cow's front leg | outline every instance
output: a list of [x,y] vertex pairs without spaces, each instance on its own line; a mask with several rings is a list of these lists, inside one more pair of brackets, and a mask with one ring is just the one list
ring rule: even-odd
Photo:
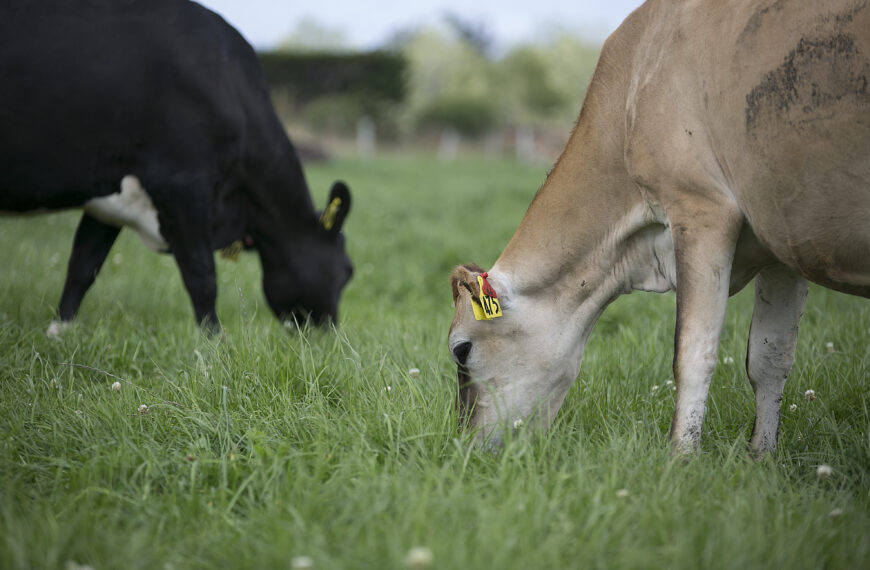
[[168,208],[158,208],[161,233],[167,241],[178,266],[186,289],[191,299],[197,323],[208,332],[215,333],[221,332],[215,308],[217,293],[214,256],[211,239],[211,214],[208,200],[198,200],[188,199],[183,201],[173,201]]
[[794,361],[800,321],[804,308],[808,290],[808,282],[782,265],[777,265],[762,270],[755,279],[755,302],[749,337],[746,364],[747,372],[756,397],[756,416],[749,447],[759,457],[765,453],[774,451],[777,443],[783,389]]
[[[84,296],[94,281],[120,231],[120,227],[104,224],[85,212],[81,219],[75,235],[64,287],[58,307],[58,315],[61,322],[70,321],[75,317]],[[62,328],[60,323],[53,322],[49,328],[49,334],[57,334]]]
[[215,308],[217,293],[214,258],[210,247],[198,247],[192,251],[175,254],[175,258],[181,272],[182,278],[192,302],[196,320],[205,331],[215,334],[219,333],[221,329]]
[[723,207],[705,203],[712,211],[694,211],[671,217],[671,229],[674,245],[677,279],[677,316],[675,336],[674,372],[676,383],[676,405],[670,435],[674,453],[695,452],[699,445],[709,387],[716,364],[719,340],[724,320],[729,292],[731,266],[736,243],[742,222],[738,215]]

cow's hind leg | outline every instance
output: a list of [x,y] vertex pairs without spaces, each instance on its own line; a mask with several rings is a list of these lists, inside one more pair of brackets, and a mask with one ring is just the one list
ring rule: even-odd
[[[104,224],[85,212],[81,219],[75,235],[71,255],[69,260],[65,284],[58,307],[58,315],[61,322],[70,321],[74,318],[87,291],[93,283],[120,231],[120,227]],[[60,324],[53,322],[49,329],[49,335],[56,334],[62,329]]]
[[800,321],[804,309],[809,283],[784,266],[777,265],[762,270],[755,279],[755,302],[749,337],[746,364],[747,372],[756,397],[756,418],[750,442],[751,451],[759,456],[775,450],[777,442],[783,389],[793,363]]

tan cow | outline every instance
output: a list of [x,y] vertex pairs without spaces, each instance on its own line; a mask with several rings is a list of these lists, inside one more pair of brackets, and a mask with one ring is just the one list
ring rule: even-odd
[[459,367],[460,406],[481,438],[499,442],[504,426],[521,419],[548,425],[578,374],[587,337],[608,303],[632,290],[677,292],[677,316],[674,367],[677,393],[671,436],[675,451],[697,450],[728,297],[755,278],[755,307],[749,336],[747,370],[756,398],[756,419],[750,446],[760,453],[776,447],[783,387],[792,364],[808,280],[847,293],[870,297],[870,9],[866,0],[735,0],[650,0],[635,11],[605,43],[575,130],[557,164],[532,203],[519,228],[484,280],[495,290],[504,316],[477,321],[472,308],[480,299],[479,267],[462,266],[451,275],[456,311],[447,343]]

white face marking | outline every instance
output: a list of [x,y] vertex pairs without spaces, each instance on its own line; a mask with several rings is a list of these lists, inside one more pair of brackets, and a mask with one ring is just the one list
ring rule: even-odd
[[141,185],[137,177],[128,174],[121,181],[120,193],[90,200],[84,205],[84,210],[99,221],[114,226],[129,226],[137,231],[144,242],[148,247],[156,251],[168,251],[168,244],[160,233],[156,210],[146,191]]

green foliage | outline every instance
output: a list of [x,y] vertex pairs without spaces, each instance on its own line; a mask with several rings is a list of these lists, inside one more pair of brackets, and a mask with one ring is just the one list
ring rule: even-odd
[[474,137],[484,134],[495,126],[497,117],[491,102],[485,99],[470,97],[446,97],[432,102],[420,111],[417,123],[423,128],[451,128],[464,135]]
[[[216,339],[203,338],[194,327],[191,307],[172,258],[148,252],[130,230],[123,231],[72,329],[55,341],[43,335],[59,295],[77,214],[0,221],[0,443],[0,568],[68,568],[71,561],[96,568],[289,568],[293,556],[310,556],[317,568],[404,568],[407,551],[418,544],[432,550],[435,568],[861,568],[870,558],[870,424],[868,304],[860,300],[813,287],[801,331],[796,364],[785,394],[779,452],[757,464],[744,453],[753,413],[753,395],[740,365],[720,365],[715,374],[700,456],[683,462],[670,462],[666,438],[675,398],[669,386],[674,322],[674,295],[632,294],[608,308],[590,339],[581,372],[551,430],[539,438],[520,433],[498,454],[475,448],[455,432],[455,373],[444,344],[453,311],[447,277],[454,264],[473,261],[489,267],[507,242],[544,177],[544,169],[470,157],[447,165],[424,157],[339,162],[307,169],[317,204],[324,204],[330,181],[345,178],[354,192],[354,209],[346,225],[348,248],[357,269],[342,302],[342,326],[336,332],[288,332],[272,317],[262,297],[257,256],[246,253],[237,265],[218,258],[219,307],[225,333]],[[747,290],[731,300],[720,353],[742,362],[753,296]],[[817,479],[816,466],[825,463],[834,469],[831,479]],[[812,387],[818,399],[807,402],[802,393]]]
[[393,114],[406,95],[405,76],[407,67],[405,59],[399,54],[381,51],[365,53],[337,53],[276,51],[258,54],[279,110],[285,115],[284,120],[288,122],[302,121],[319,134],[353,135],[358,121],[366,116],[381,125],[381,133],[396,131]]
[[273,90],[272,95],[280,116],[285,123],[303,124],[319,136],[330,134],[349,137],[354,135],[359,121],[364,118],[374,121],[381,136],[394,137],[398,129],[396,113],[406,93],[404,76],[407,64],[401,55],[386,52],[352,53],[286,52],[260,53],[261,63]]
[[317,134],[353,135],[359,118],[368,117],[376,122],[379,135],[401,133],[411,135],[419,129],[450,128],[464,135],[475,137],[498,128],[559,126],[560,131],[576,119],[598,55],[598,48],[584,44],[574,34],[558,29],[548,32],[546,41],[516,46],[500,58],[488,55],[484,30],[460,21],[453,26],[459,26],[452,36],[436,28],[425,28],[404,36],[392,50],[367,53],[344,53],[312,51],[311,46],[341,44],[333,31],[310,26],[296,33],[287,45],[295,51],[282,50],[260,54],[261,63],[285,122],[302,124]]
[[435,30],[423,30],[410,38],[401,49],[408,62],[409,72],[407,76],[408,86],[407,110],[411,117],[416,118],[420,112],[435,102],[447,99],[485,99],[498,105],[494,90],[496,73],[491,61],[473,47],[465,43],[449,39]]
[[339,94],[355,97],[364,105],[382,101],[397,103],[405,97],[404,75],[406,70],[406,62],[402,56],[394,53],[378,51],[366,53],[296,53],[276,51],[259,54],[260,61],[269,84],[275,89],[290,92],[295,102],[302,105],[321,97]]
[[364,104],[357,97],[345,95],[330,95],[313,100],[301,110],[301,116],[303,120],[319,133],[335,133],[348,135],[353,133],[358,121],[362,118],[370,115]]
[[546,127],[556,124],[569,124],[575,120],[597,60],[599,48],[585,44],[572,33],[557,28],[549,32],[545,41],[516,46],[500,58],[486,57],[477,47],[461,40],[449,37],[435,29],[425,29],[406,39],[400,49],[407,59],[409,67],[406,112],[413,124],[426,126],[432,123],[433,108],[440,114],[448,103],[475,101],[485,101],[493,123],[485,128],[518,126]]
[[350,51],[347,37],[343,30],[325,25],[311,18],[304,17],[296,22],[294,28],[280,41],[277,52],[321,52],[338,53]]
[[504,73],[513,92],[507,95],[515,98],[518,104],[517,113],[533,117],[547,118],[560,111],[567,102],[567,94],[559,92],[552,82],[550,69],[546,60],[546,56],[538,50],[530,47],[522,47],[514,50],[503,60]]

